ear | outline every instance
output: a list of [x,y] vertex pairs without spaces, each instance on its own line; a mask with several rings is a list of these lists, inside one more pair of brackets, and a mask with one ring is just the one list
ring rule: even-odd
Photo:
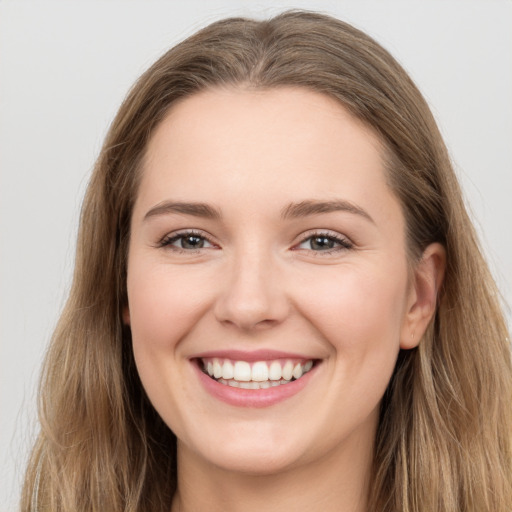
[[123,324],[127,326],[130,326],[130,312],[129,307],[127,304],[125,307],[124,305],[122,312],[122,316]]
[[436,310],[438,292],[442,285],[446,266],[446,250],[440,243],[433,243],[426,248],[421,258],[415,266],[411,280],[407,307],[400,339],[400,349],[410,349],[417,346]]

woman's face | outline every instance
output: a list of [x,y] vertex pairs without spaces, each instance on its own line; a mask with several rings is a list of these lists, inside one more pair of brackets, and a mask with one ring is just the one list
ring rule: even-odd
[[148,146],[140,187],[133,214],[128,266],[128,300],[124,319],[131,326],[135,359],[142,383],[153,405],[177,437],[180,451],[208,464],[235,471],[266,473],[306,464],[328,455],[372,450],[380,403],[394,367],[399,348],[408,346],[411,334],[407,316],[417,296],[409,282],[404,220],[399,202],[387,186],[378,138],[331,98],[305,90],[285,88],[265,91],[214,90],[197,94],[175,105],[155,133]]

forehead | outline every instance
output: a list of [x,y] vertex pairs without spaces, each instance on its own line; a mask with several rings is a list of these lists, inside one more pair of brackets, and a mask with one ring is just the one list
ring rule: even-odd
[[327,96],[301,88],[281,88],[266,90],[224,89],[208,90],[189,97],[175,104],[152,136],[145,155],[139,198],[148,203],[166,199],[165,195],[171,195],[173,199],[218,202],[227,208],[231,205],[248,210],[253,206],[257,212],[279,202],[299,201],[305,197],[325,199],[337,194],[358,202],[371,203],[378,209],[383,195],[393,196],[387,185],[382,156],[383,148],[380,140],[373,131],[351,115],[339,102]]

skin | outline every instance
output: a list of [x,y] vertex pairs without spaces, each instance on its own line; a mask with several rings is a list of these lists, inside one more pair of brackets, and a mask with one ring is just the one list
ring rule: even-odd
[[[132,330],[134,354],[141,380],[153,405],[178,438],[178,489],[172,510],[248,511],[259,510],[365,511],[379,404],[391,376],[399,350],[415,347],[435,310],[435,296],[442,278],[445,252],[436,243],[428,247],[422,260],[412,270],[406,256],[405,227],[400,203],[387,185],[382,160],[383,149],[378,137],[331,98],[306,90],[288,88],[264,91],[229,89],[205,91],[176,104],[155,132],[147,148],[140,188],[133,212],[127,282],[129,303],[123,315]],[[236,407],[213,398],[200,383],[190,358],[212,349],[243,350],[271,349],[303,354],[320,362],[305,387],[297,394],[268,408]],[[359,211],[340,210],[283,218],[282,213],[290,203],[309,201],[347,201]],[[220,215],[217,219],[184,212],[153,210],[166,201],[209,203]],[[182,247],[184,239],[176,236],[193,230],[201,249]],[[331,250],[319,250],[315,236],[328,236]]]

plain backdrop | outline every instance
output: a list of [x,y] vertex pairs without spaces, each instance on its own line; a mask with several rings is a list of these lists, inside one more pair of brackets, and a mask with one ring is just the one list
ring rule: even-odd
[[509,0],[347,1],[261,1],[197,0],[156,2],[151,0],[49,1],[0,1],[0,449],[0,512],[15,510],[22,472],[30,445],[37,430],[35,390],[41,359],[68,290],[73,262],[77,217],[88,177],[107,127],[130,85],[147,66],[172,45],[211,21],[231,15],[266,17],[291,7],[314,9],[330,13],[367,31],[386,47],[412,75],[429,102],[444,134],[494,273],[506,302],[512,303],[512,4]]

